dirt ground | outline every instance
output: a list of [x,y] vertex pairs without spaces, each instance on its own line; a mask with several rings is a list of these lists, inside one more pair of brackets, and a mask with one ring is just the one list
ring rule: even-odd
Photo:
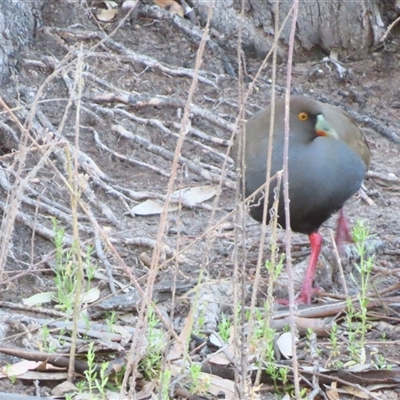
[[[119,28],[109,41],[92,48],[102,39],[101,27],[109,34],[116,28],[116,24],[98,24],[90,13],[83,13],[76,3],[47,1],[43,11],[43,26],[30,47],[24,51],[7,88],[12,98],[20,98],[20,104],[29,104],[52,71],[51,65],[66,67],[45,88],[38,109],[37,121],[43,128],[40,142],[46,142],[45,128],[60,140],[66,139],[77,148],[75,120],[77,103],[75,99],[65,115],[77,65],[73,61],[82,44],[84,51],[82,107],[79,125],[79,151],[92,159],[92,164],[83,162],[79,171],[87,186],[82,195],[100,226],[107,230],[113,244],[138,281],[145,283],[149,272],[147,260],[151,257],[160,221],[160,215],[132,216],[129,209],[148,199],[163,199],[167,191],[183,108],[189,92],[198,44],[167,18],[157,19],[136,15]],[[375,239],[370,241],[374,258],[373,283],[377,293],[396,297],[400,254],[400,144],[384,136],[388,131],[400,138],[400,42],[394,39],[387,47],[358,62],[345,61],[346,72],[342,78],[332,61],[315,61],[293,65],[292,93],[303,94],[340,106],[350,112],[363,129],[372,153],[370,172],[365,182],[365,200],[356,195],[347,204],[346,213],[352,226],[357,220],[363,221]],[[238,111],[238,79],[226,73],[226,62],[216,50],[206,46],[201,68],[200,80],[192,103],[197,107],[191,109],[191,128],[184,142],[174,189],[217,184]],[[155,284],[173,281],[198,282],[200,270],[204,272],[206,282],[232,282],[234,267],[235,230],[232,217],[227,218],[222,228],[207,231],[212,225],[226,217],[236,206],[234,185],[235,173],[232,163],[228,158],[221,194],[214,212],[212,201],[170,212],[163,241],[168,247],[167,258],[179,249],[186,248],[181,261],[162,265]],[[17,219],[7,267],[7,279],[30,268],[31,272],[9,282],[0,295],[2,315],[14,314],[35,318],[40,314],[24,309],[22,301],[30,296],[54,289],[54,277],[51,271],[54,245],[40,229],[34,236],[27,220]],[[69,195],[50,162],[64,172],[62,145],[30,181],[25,194],[35,202],[22,201],[20,212],[39,226],[52,229],[50,216],[54,215],[69,236],[72,232]],[[247,284],[253,285],[261,226],[247,217],[245,230],[248,255],[244,268]],[[321,256],[316,283],[333,298],[344,298],[343,288],[336,270]],[[269,65],[259,77],[246,105],[246,117],[269,103],[271,69]],[[293,234],[294,267],[302,268],[310,255],[306,236]],[[400,357],[398,338],[395,334],[390,343],[378,348],[390,364],[398,365]],[[0,382],[0,392],[35,393],[29,379],[13,385],[3,378]],[[130,279],[108,252],[103,259],[95,258],[104,272],[104,258],[111,264],[114,278],[126,285]],[[244,88],[248,87],[262,62],[247,55]],[[79,217],[82,239],[90,243],[94,241],[94,229],[81,211]],[[325,251],[330,249],[331,235],[336,223],[335,216],[324,224]],[[234,39],[222,48],[233,67],[237,66]],[[356,292],[357,286],[351,279],[352,262],[343,260],[350,295]],[[277,78],[278,92],[283,95],[286,78],[286,65],[279,65]],[[13,146],[6,140],[2,145],[4,166],[13,163],[8,156]],[[173,322],[178,332],[186,310],[179,305]],[[39,161],[33,151],[22,174],[27,175]],[[110,293],[106,279],[94,281],[104,298]],[[267,290],[267,273],[263,271],[259,304],[263,305],[263,295]],[[51,209],[36,208],[35,201],[46,201]],[[286,285],[284,275],[276,293],[286,295],[283,289]],[[14,362],[12,357],[0,356],[2,366]],[[279,245],[284,250],[284,231],[279,232]],[[22,307],[16,311],[6,306],[7,301]],[[396,388],[386,398],[397,398]],[[159,61],[164,69],[151,62],[150,58]],[[149,102],[157,96],[166,96],[157,102]],[[35,348],[32,337],[26,347]],[[388,324],[396,325],[398,321],[394,318]],[[41,394],[49,393],[45,384]],[[268,242],[264,250],[268,255]],[[36,134],[41,130],[34,126]]]

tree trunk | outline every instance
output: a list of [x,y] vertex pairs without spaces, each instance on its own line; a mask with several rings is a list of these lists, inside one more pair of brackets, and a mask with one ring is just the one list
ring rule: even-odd
[[0,82],[4,82],[5,78],[9,75],[10,71],[16,63],[16,57],[20,49],[32,40],[35,28],[38,21],[39,9],[43,0],[35,0],[25,1],[21,0],[17,2],[9,0],[0,0]]
[[[295,44],[295,60],[300,61],[306,59],[317,59],[324,55],[332,53],[341,59],[346,57],[361,58],[367,54],[369,49],[378,44],[390,20],[396,18],[396,8],[394,0],[390,1],[361,0],[354,2],[339,0],[314,0],[312,1],[300,1]],[[212,25],[220,32],[228,35],[233,34],[238,30],[241,20],[242,26],[243,47],[255,51],[257,56],[262,57],[271,49],[274,37],[274,26],[276,1],[270,0],[246,0],[244,16],[242,22],[240,16],[241,0],[216,0],[214,10]],[[282,56],[286,53],[291,25],[291,18],[282,31],[278,54]],[[279,5],[279,22],[282,23],[292,7],[293,0],[280,0]],[[194,0],[194,5],[204,21],[207,15],[207,8],[209,3],[202,0]]]

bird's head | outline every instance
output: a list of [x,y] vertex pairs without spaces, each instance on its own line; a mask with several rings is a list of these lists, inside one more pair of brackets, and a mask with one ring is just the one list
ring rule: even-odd
[[290,103],[290,130],[296,135],[302,134],[311,140],[318,136],[339,140],[339,135],[333,126],[325,116],[320,103],[310,98],[299,96],[292,96]]

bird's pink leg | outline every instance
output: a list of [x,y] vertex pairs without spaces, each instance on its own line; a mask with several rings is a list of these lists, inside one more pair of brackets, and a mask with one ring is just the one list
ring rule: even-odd
[[[319,290],[312,287],[318,259],[321,249],[323,240],[321,234],[318,232],[314,232],[309,235],[309,239],[311,248],[311,253],[308,265],[301,290],[298,296],[295,300],[297,304],[310,304],[312,294]],[[289,303],[287,299],[277,299],[276,301],[280,304],[284,305],[288,305]]]
[[345,242],[349,242],[352,243],[353,241],[348,225],[347,220],[344,214],[343,208],[341,208],[340,211],[338,222],[335,239],[336,244],[339,254],[343,253],[343,249],[344,245]]
[[314,232],[309,235],[310,244],[311,248],[311,253],[309,262],[303,282],[301,290],[296,300],[296,303],[310,304],[312,295],[315,291],[312,286],[316,270],[317,263],[318,259],[321,249],[323,240],[322,235],[318,232]]

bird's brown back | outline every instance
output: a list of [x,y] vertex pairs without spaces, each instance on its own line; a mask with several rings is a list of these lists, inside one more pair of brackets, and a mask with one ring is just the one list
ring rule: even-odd
[[332,105],[324,104],[323,107],[323,112],[326,119],[336,130],[341,140],[343,140],[350,148],[361,156],[368,170],[370,163],[371,156],[369,147],[365,138],[361,130],[347,112],[340,108]]

